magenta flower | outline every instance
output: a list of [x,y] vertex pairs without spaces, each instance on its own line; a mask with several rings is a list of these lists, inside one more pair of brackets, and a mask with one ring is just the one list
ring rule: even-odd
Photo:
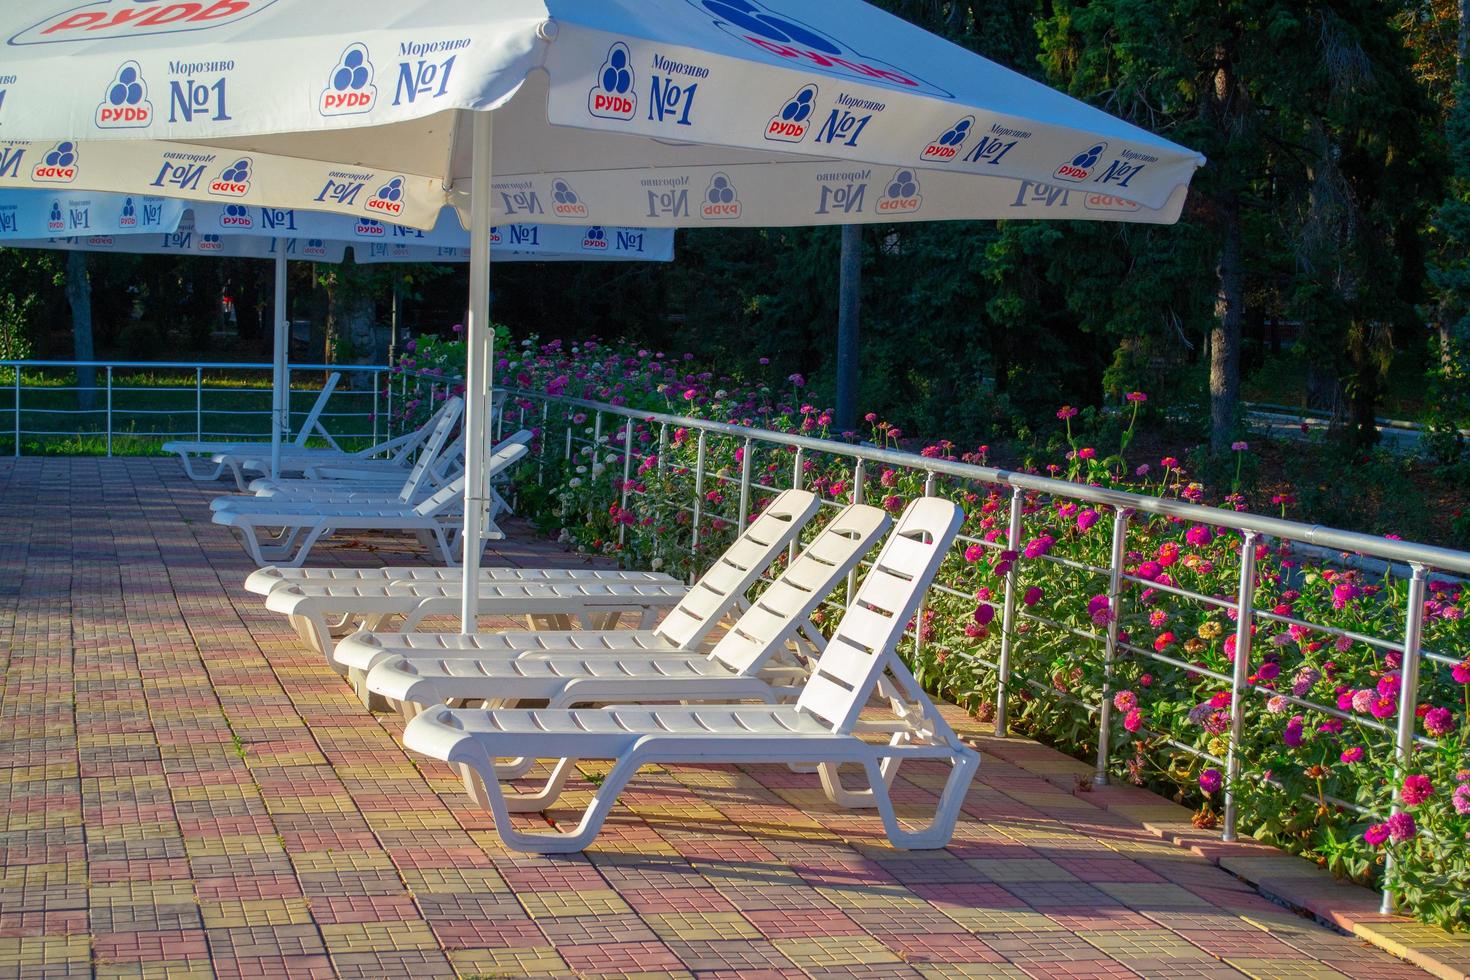
[[1127,712],[1123,723],[1125,730],[1131,733],[1136,733],[1141,729],[1143,722],[1143,716],[1139,710],[1135,709]]
[[1352,764],[1361,761],[1364,757],[1364,749],[1359,746],[1355,746],[1341,752],[1340,759],[1343,763]]
[[1208,545],[1214,540],[1214,535],[1210,528],[1203,525],[1194,525],[1187,530],[1185,537],[1189,544],[1196,547],[1203,547]]
[[1140,391],[1126,393],[1125,399],[1130,402],[1141,403],[1146,402],[1148,398],[1147,394]]
[[1390,836],[1390,831],[1387,824],[1374,824],[1367,828],[1363,835],[1365,841],[1375,847],[1380,846],[1386,842]]
[[1223,777],[1219,770],[1214,768],[1207,768],[1201,772],[1198,780],[1201,790],[1207,795],[1212,794],[1220,790],[1223,784]]
[[1401,812],[1391,816],[1387,823],[1387,828],[1394,842],[1404,842],[1414,839],[1417,834],[1417,828],[1414,818],[1406,812]]
[[465,329],[464,325],[460,323],[455,323],[451,328],[452,332],[459,334],[464,333]]
[[1077,514],[1076,521],[1076,525],[1079,532],[1086,532],[1099,521],[1101,516],[1096,510],[1090,509],[1084,509]]
[[1139,701],[1135,693],[1130,690],[1124,690],[1118,692],[1114,695],[1113,702],[1116,708],[1121,711],[1126,712],[1134,710],[1139,706]]
[[1304,739],[1303,734],[1304,720],[1302,715],[1295,715],[1287,724],[1283,732],[1282,739],[1287,746],[1293,748],[1302,746]]
[[1137,467],[1135,471],[1135,476],[1142,478],[1147,476],[1151,468],[1149,464],[1145,463]]
[[974,621],[981,626],[988,626],[993,620],[995,615],[995,611],[992,605],[982,603],[978,605],[973,615]]
[[1470,785],[1464,784],[1457,786],[1452,796],[1452,804],[1457,813],[1461,815],[1470,815]]
[[1370,713],[1377,719],[1383,719],[1391,717],[1396,713],[1397,708],[1397,704],[1396,700],[1388,698],[1377,698],[1372,703],[1370,707]]
[[1060,420],[1068,420],[1077,416],[1080,413],[1078,409],[1069,405],[1065,405],[1056,413],[1056,417]]
[[1078,458],[1084,460],[1089,460],[1095,458],[1096,454],[1096,449],[1089,447],[1085,447],[1077,451]]
[[1455,665],[1452,669],[1452,676],[1455,681],[1463,685],[1470,685],[1470,659]]
[[1279,676],[1280,670],[1279,664],[1272,662],[1264,662],[1257,672],[1257,676],[1262,680],[1266,681],[1273,680]]
[[1439,737],[1450,734],[1455,729],[1455,721],[1452,712],[1445,708],[1432,708],[1424,715],[1424,724],[1426,732],[1432,736]]
[[984,550],[982,546],[978,544],[972,544],[966,548],[964,554],[965,560],[970,563],[975,563],[979,561],[984,554]]
[[1232,443],[1231,448],[1233,451],[1240,452],[1248,451],[1249,447],[1248,443],[1244,441],[1239,441]]
[[1429,777],[1422,775],[1411,775],[1406,778],[1401,789],[1400,796],[1404,804],[1408,806],[1414,806],[1424,802],[1434,794],[1434,787]]
[[1044,594],[1041,588],[1033,586],[1026,591],[1023,597],[1023,603],[1027,606],[1034,606],[1042,600]]

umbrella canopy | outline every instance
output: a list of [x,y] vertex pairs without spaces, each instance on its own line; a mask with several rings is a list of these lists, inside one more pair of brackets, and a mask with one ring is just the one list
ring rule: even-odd
[[359,0],[346,18],[340,4],[261,0],[91,0],[34,0],[0,9],[0,37],[7,38],[0,181],[10,185],[59,185],[333,211],[431,228],[446,203],[462,209],[471,232],[462,629],[476,628],[479,561],[490,498],[485,476],[493,345],[489,316],[489,228],[504,221],[647,226],[806,225],[997,217],[1083,218],[1168,223],[1178,218],[1200,155],[1018,75],[858,0]]
[[84,235],[123,235],[170,232],[177,227],[187,205],[181,200],[141,195],[117,195],[68,190],[63,192],[26,191],[0,194],[0,245],[11,239]]
[[7,38],[0,183],[132,191],[145,187],[176,196],[342,211],[431,228],[445,202],[465,207],[473,156],[467,110],[497,109],[497,127],[516,136],[494,146],[492,214],[499,220],[637,225],[799,225],[954,218],[1058,217],[1171,223],[1178,215],[1200,155],[1103,113],[856,0],[462,0],[359,0],[345,28],[340,6],[271,0],[197,0],[190,2],[35,0],[0,11],[0,36]]

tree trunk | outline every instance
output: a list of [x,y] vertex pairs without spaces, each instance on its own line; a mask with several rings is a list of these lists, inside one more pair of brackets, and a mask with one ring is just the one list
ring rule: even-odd
[[[79,362],[94,361],[93,326],[88,254],[79,250],[68,253],[65,290],[72,313],[74,344],[74,359]],[[79,364],[77,369],[78,407],[83,410],[91,410],[95,404],[96,371],[94,367]]]
[[836,420],[838,432],[857,431],[856,413],[859,377],[859,338],[862,272],[862,228],[856,225],[846,225],[842,227],[841,242],[838,335],[837,340],[837,379]]
[[1241,224],[1238,204],[1231,202],[1223,208],[1223,238],[1217,274],[1219,282],[1215,322],[1210,335],[1210,372],[1211,452],[1219,454],[1228,450],[1238,415],[1240,384],[1240,352],[1244,306],[1244,276],[1241,249]]
[[1380,332],[1388,328],[1372,324],[1357,323],[1352,326],[1350,347],[1355,369],[1355,380],[1350,393],[1351,428],[1348,434],[1352,446],[1364,449],[1370,448],[1380,440],[1376,422],[1376,408],[1380,376],[1374,352],[1376,347],[1385,341]]
[[[376,354],[375,310],[371,295],[364,290],[356,288],[354,283],[344,282],[329,290],[326,336],[328,364],[372,364]],[[344,385],[350,377],[344,375]]]

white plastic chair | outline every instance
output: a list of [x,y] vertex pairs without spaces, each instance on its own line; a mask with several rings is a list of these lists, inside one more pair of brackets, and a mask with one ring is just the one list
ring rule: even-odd
[[[865,741],[860,716],[885,673],[898,663],[895,649],[964,519],[957,505],[939,498],[923,498],[910,504],[868,573],[794,704],[630,707],[554,710],[430,708],[407,724],[403,741],[409,749],[459,767],[472,798],[491,811],[497,832],[509,848],[550,854],[581,850],[593,841],[623,788],[642,766],[652,764],[772,763],[818,764],[829,796],[854,795],[836,784],[838,764],[861,765],[869,787],[862,791],[877,809],[892,845],[907,849],[939,848],[948,843],[980,756],[942,723],[919,729],[904,725],[883,744]],[[942,759],[952,766],[931,822],[920,830],[908,830],[900,824],[887,789],[895,767],[901,759]],[[540,810],[558,798],[570,770],[582,758],[614,761],[573,831],[525,832],[511,825],[511,813]],[[496,759],[558,759],[545,788],[532,794],[507,794],[496,771]]]

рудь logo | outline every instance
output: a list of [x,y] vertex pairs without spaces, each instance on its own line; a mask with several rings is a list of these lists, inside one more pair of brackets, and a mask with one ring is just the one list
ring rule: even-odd
[[77,175],[78,150],[75,141],[61,141],[43,156],[42,161],[32,170],[32,180],[42,183],[72,183]]
[[247,206],[238,204],[232,204],[224,207],[220,220],[221,227],[233,230],[245,230],[254,227],[254,221]]
[[928,162],[946,162],[954,160],[958,155],[962,146],[967,139],[975,123],[974,117],[968,115],[951,126],[935,140],[928,144],[921,154],[921,160]]
[[249,158],[241,158],[225,168],[209,185],[208,191],[211,195],[227,197],[244,197],[249,193],[251,184],[253,163]]
[[96,112],[95,123],[98,128],[144,128],[151,124],[153,117],[153,105],[148,99],[147,84],[143,77],[141,67],[136,61],[127,61],[120,66],[107,86],[103,99]]
[[565,179],[557,178],[553,183],[553,210],[557,215],[565,217],[585,217],[589,212],[587,205],[583,202]]
[[878,203],[877,210],[880,214],[890,214],[911,213],[919,211],[922,205],[916,171],[904,169],[897,172],[885,187],[885,193]]
[[402,213],[405,178],[400,176],[392,179],[378,190],[377,194],[367,201],[366,206],[368,210],[396,216]]
[[777,114],[770,119],[764,135],[767,140],[797,143],[804,139],[810,128],[818,89],[816,85],[810,84],[805,86],[785,102]]
[[590,251],[605,251],[608,247],[607,237],[604,227],[594,226],[586,230],[582,244],[582,249]]
[[374,83],[375,72],[366,46],[361,43],[354,43],[345,49],[331,73],[326,87],[321,94],[318,108],[322,116],[334,116],[365,113],[371,111],[375,105],[378,91]]
[[597,83],[589,93],[588,110],[591,115],[607,119],[631,120],[637,111],[637,96],[634,90],[635,75],[631,63],[631,54],[626,44],[618,42],[612,45],[600,70]]
[[727,174],[721,172],[713,175],[710,186],[706,190],[705,198],[701,206],[701,217],[710,220],[728,220],[740,218],[742,209],[737,191]]
[[1054,175],[1057,179],[1073,182],[1082,182],[1087,180],[1109,146],[1106,142],[1101,142],[1080,153],[1067,162],[1058,167]]

